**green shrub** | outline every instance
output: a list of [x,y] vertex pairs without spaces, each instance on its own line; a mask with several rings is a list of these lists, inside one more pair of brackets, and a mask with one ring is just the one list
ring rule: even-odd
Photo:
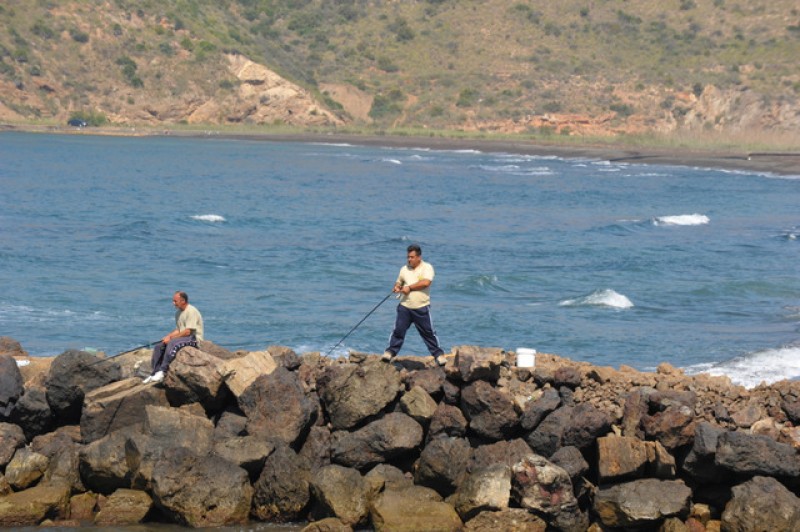
[[42,21],[36,21],[31,28],[31,32],[35,35],[42,38],[46,39],[50,39],[55,36],[55,32]]
[[473,106],[476,102],[478,98],[478,93],[475,89],[467,88],[461,91],[455,106],[462,107],[468,107]]
[[87,43],[89,40],[89,34],[74,28],[69,30],[70,35],[73,40],[80,43]]
[[634,109],[631,105],[619,103],[614,103],[609,106],[610,110],[615,112],[618,116],[623,117],[627,117],[634,114]]
[[93,126],[97,127],[107,123],[107,118],[104,114],[100,112],[86,111],[75,111],[70,115],[69,120],[75,119],[82,120],[89,126]]
[[402,105],[405,99],[403,94],[399,89],[394,89],[385,94],[379,94],[375,96],[369,115],[372,119],[380,119],[399,114],[402,110]]
[[392,62],[392,60],[385,56],[378,57],[378,68],[388,73],[398,72],[399,67]]

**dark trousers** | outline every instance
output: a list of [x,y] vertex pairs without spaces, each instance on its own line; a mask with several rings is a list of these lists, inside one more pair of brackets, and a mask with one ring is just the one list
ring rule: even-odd
[[439,341],[433,328],[431,314],[429,305],[418,309],[409,309],[402,305],[398,305],[395,327],[391,336],[389,346],[386,350],[395,355],[399,352],[403,344],[406,333],[412,323],[413,323],[426,345],[431,355],[436,356],[444,353],[439,345]]
[[197,347],[197,343],[194,334],[189,336],[176,338],[172,340],[167,344],[160,342],[154,347],[151,359],[152,370],[152,374],[161,371],[165,372],[174,359],[180,349],[187,346]]

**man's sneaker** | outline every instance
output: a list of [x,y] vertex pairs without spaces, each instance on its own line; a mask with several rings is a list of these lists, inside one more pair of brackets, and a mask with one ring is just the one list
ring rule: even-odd
[[385,351],[380,359],[385,362],[390,362],[394,357],[396,355],[389,351]]
[[163,381],[165,376],[165,375],[163,371],[159,371],[152,375],[150,379],[150,383],[158,383]]
[[434,358],[438,366],[442,367],[446,365],[447,360],[444,354],[441,354]]
[[143,385],[144,384],[147,384],[151,382],[152,382],[153,376],[151,375],[142,380]]

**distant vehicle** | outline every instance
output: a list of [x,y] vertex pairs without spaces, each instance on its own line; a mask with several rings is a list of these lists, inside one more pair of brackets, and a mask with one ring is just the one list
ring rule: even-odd
[[68,121],[68,125],[74,127],[83,128],[87,126],[87,122],[83,120],[77,118],[73,118]]

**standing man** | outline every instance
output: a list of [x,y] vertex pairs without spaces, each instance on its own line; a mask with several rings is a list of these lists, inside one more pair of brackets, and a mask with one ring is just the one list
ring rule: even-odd
[[166,371],[180,349],[187,346],[197,347],[197,340],[203,340],[203,322],[201,314],[194,306],[189,304],[188,296],[185,292],[177,291],[173,297],[173,304],[177,310],[175,316],[176,328],[164,337],[154,348],[151,360],[152,368],[152,375],[143,380],[143,383],[157,383],[163,381]]
[[407,249],[407,265],[402,267],[393,289],[394,293],[402,294],[400,302],[397,307],[396,323],[390,339],[390,343],[382,356],[382,360],[389,362],[395,357],[402,347],[406,333],[412,322],[439,366],[445,366],[446,360],[433,327],[430,306],[430,287],[434,278],[434,269],[432,265],[423,261],[421,247],[413,243]]

